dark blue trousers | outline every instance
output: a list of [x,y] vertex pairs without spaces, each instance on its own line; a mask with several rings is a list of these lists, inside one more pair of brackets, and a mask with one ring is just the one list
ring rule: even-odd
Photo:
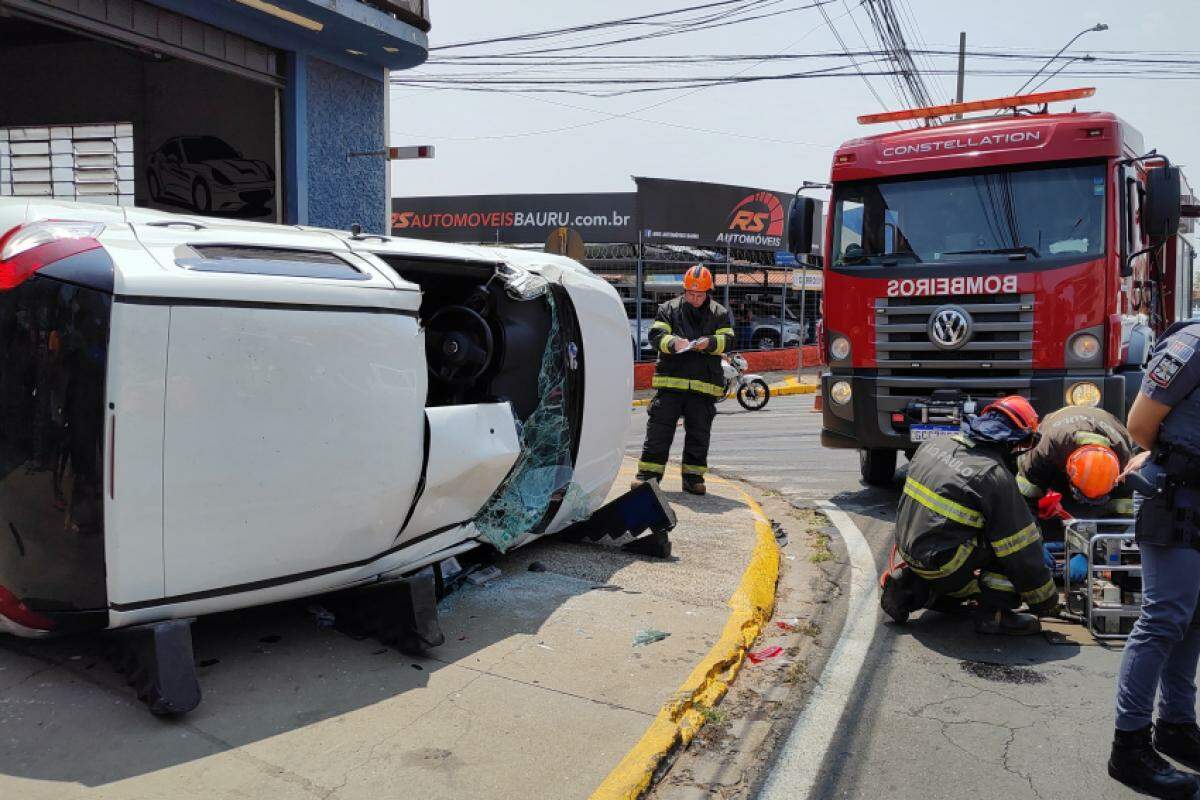
[[1150,724],[1156,693],[1158,697],[1158,718],[1169,723],[1193,723],[1196,718],[1196,674],[1200,651],[1200,622],[1196,615],[1200,591],[1200,550],[1190,547],[1176,547],[1139,543],[1142,566],[1143,596],[1142,613],[1126,643],[1120,669],[1116,701],[1116,728],[1126,731],[1137,730]]

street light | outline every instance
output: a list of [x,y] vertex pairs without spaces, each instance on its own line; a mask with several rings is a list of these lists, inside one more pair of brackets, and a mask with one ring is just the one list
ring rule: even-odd
[[1108,30],[1110,27],[1103,23],[1097,23],[1097,24],[1078,33],[1071,39],[1053,56],[1049,59],[1013,94],[1018,95],[1042,73],[1047,67],[1061,56],[1063,52],[1088,32],[1102,32]]
[[1064,70],[1065,68],[1078,61],[1087,62],[1091,62],[1095,61],[1094,57],[1090,54],[1072,58],[1063,63],[1060,67],[1046,77],[1030,90],[1031,93],[1035,92],[1042,86],[1051,80]]

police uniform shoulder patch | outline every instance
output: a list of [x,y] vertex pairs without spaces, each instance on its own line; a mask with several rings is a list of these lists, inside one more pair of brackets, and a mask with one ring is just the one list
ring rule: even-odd
[[1157,359],[1149,374],[1150,380],[1160,387],[1168,387],[1195,353],[1195,348],[1182,340],[1176,340],[1169,343]]

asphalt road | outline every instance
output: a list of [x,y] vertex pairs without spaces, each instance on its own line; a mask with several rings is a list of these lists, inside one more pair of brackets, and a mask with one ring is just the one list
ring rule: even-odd
[[[1105,769],[1112,729],[1112,699],[1120,653],[1079,634],[1077,644],[1053,644],[1044,636],[1009,639],[977,636],[968,621],[927,611],[901,628],[881,619],[864,663],[809,797],[910,800],[959,800],[963,797],[1044,798],[1092,800],[1139,797],[1108,778]],[[722,403],[714,428],[709,462],[714,470],[780,493],[798,506],[825,498],[845,510],[867,538],[878,572],[886,559],[904,469],[891,489],[870,488],[860,483],[856,452],[822,449],[818,440],[820,414],[812,412],[811,395],[774,398],[762,412],[743,412],[734,404]],[[630,453],[636,455],[645,419],[645,411],[637,410],[630,434]],[[672,455],[676,462],[682,442],[681,428]]]

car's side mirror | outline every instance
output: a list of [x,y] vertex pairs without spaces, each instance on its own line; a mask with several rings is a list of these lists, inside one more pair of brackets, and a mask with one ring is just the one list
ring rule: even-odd
[[816,201],[808,197],[795,196],[789,212],[788,231],[788,250],[804,263],[811,254],[814,238],[814,219],[816,215]]
[[1165,166],[1149,170],[1146,175],[1146,192],[1143,210],[1143,225],[1153,246],[1161,245],[1165,240],[1178,232],[1182,212],[1181,197],[1182,185],[1180,168]]

